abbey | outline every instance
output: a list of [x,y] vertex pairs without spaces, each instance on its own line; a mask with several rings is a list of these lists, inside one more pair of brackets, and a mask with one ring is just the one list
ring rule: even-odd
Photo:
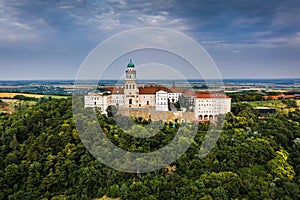
[[173,105],[181,99],[184,98],[188,105],[187,108],[181,108],[184,111],[194,112],[194,119],[192,120],[198,121],[215,120],[219,114],[224,114],[230,111],[231,99],[224,94],[213,94],[206,92],[195,92],[187,89],[179,88],[167,88],[163,86],[137,86],[137,76],[134,64],[131,59],[127,66],[126,71],[124,86],[120,86],[107,88],[100,88],[95,91],[89,93],[84,98],[85,107],[99,107],[104,114],[106,114],[106,110],[109,105],[114,105],[121,109],[149,110],[167,112],[178,112]]

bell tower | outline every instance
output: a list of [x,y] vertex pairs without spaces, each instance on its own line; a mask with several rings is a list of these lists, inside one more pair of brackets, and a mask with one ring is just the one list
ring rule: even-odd
[[124,89],[124,93],[125,97],[124,100],[125,107],[137,107],[139,104],[138,100],[139,98],[139,90],[137,84],[135,66],[130,58],[130,61],[127,66],[125,81]]

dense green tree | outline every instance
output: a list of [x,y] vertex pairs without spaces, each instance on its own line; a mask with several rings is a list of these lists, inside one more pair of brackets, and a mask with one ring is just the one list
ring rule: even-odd
[[229,95],[231,97],[232,101],[233,102],[237,102],[254,101],[258,101],[262,100],[262,96],[265,94],[254,92],[248,92],[244,93],[240,93],[226,94]]
[[281,102],[285,104],[287,108],[297,108],[298,107],[297,104],[296,100],[292,99],[283,99],[285,100],[281,100],[283,101]]
[[[37,105],[8,116],[0,116],[0,155],[2,159],[0,163],[0,199],[91,199],[105,195],[125,199],[295,199],[299,199],[300,171],[300,129],[299,125],[300,113],[298,109],[288,113],[279,113],[260,119],[254,109],[248,104],[236,103],[231,113],[226,113],[223,130],[219,130],[220,124],[205,122],[197,125],[173,123],[153,122],[142,119],[132,119],[128,117],[117,115],[113,117],[101,115],[99,111],[89,108],[73,108],[79,110],[78,114],[73,116],[71,99],[51,100],[41,100]],[[191,144],[187,150],[174,162],[164,168],[145,174],[137,173],[133,174],[122,172],[112,169],[97,161],[86,148],[84,144],[90,147],[99,147],[99,139],[98,134],[101,130],[114,144],[125,150],[139,152],[150,152],[166,146],[174,139],[177,134],[182,134],[178,139],[179,145]],[[186,125],[197,128],[196,137],[190,138],[190,130],[186,129]],[[209,149],[216,141],[216,144],[206,156],[200,158],[201,149]],[[74,117],[81,118],[80,126],[75,129]],[[73,100],[74,105],[82,103],[81,98]],[[98,152],[110,157],[111,151]],[[153,136],[143,138],[148,132]],[[111,114],[115,113],[111,107]]]

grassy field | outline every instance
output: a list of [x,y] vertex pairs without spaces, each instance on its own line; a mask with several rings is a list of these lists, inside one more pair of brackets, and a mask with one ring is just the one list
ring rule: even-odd
[[252,101],[246,102],[249,104],[255,107],[265,107],[263,106],[270,107],[276,107],[278,108],[285,107],[285,103],[284,105],[281,100],[269,100],[265,101]]
[[[282,103],[282,100],[268,100],[266,101],[260,101],[246,102],[249,104],[253,106],[254,107],[272,107],[278,109],[276,110],[289,111],[293,111],[296,109],[294,108],[286,108],[286,104]],[[300,107],[300,100],[298,99],[296,100],[298,107],[299,109]]]
[[50,97],[54,99],[61,99],[70,97],[71,96],[66,96],[52,95],[46,95],[42,96],[45,98],[49,98]]
[[29,94],[26,93],[0,93],[0,98],[2,101],[2,103],[0,103],[0,113],[4,111],[4,109],[6,110],[15,112],[17,110],[21,110],[26,109],[36,104],[37,102],[33,100],[24,100],[12,99],[17,95],[22,95],[26,97],[31,97],[39,99],[42,98],[47,98],[51,97],[53,99],[57,99],[68,98],[69,96],[50,95]]

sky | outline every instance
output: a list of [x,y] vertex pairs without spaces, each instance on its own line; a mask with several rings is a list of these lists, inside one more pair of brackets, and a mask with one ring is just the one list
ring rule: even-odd
[[[300,78],[300,0],[277,1],[271,0],[220,0],[154,0],[150,1],[138,0],[13,0],[0,0],[0,80],[35,79],[75,79],[80,66],[84,60],[97,45],[115,34],[136,28],[147,27],[154,27],[169,28],[183,33],[192,38],[204,48],[216,64],[223,78]],[[137,66],[141,63],[138,58],[132,58]],[[128,63],[123,63],[125,68]]]

